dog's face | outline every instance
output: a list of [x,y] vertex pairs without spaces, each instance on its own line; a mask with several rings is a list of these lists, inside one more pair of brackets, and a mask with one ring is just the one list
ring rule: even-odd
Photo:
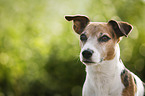
[[80,42],[81,48],[80,57],[81,61],[85,63],[86,64],[94,64],[92,63],[96,64],[100,63],[104,60],[109,60],[113,58],[114,58],[115,54],[115,46],[118,40],[116,36],[111,29],[107,24],[108,23],[100,23],[95,22],[88,24],[85,29],[80,35]]
[[129,24],[125,22],[119,22],[112,20],[111,19],[108,23],[96,22],[90,22],[89,18],[87,16],[77,15],[75,16],[66,16],[65,18],[69,21],[73,20],[74,24],[73,29],[74,27],[75,32],[79,34],[80,36],[80,43],[81,47],[80,58],[81,62],[82,62],[87,65],[94,64],[101,64],[103,61],[108,60],[112,60],[115,56],[117,48],[116,46],[122,36],[127,36],[131,30],[132,28],[133,27]]

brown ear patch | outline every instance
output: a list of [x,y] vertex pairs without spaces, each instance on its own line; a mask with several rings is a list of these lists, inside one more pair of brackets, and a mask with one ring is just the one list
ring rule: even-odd
[[126,22],[118,22],[114,20],[110,20],[108,23],[110,26],[111,24],[111,26],[115,32],[118,38],[122,36],[123,36],[127,37],[129,33],[130,33],[132,29],[132,25],[131,25]]
[[73,25],[74,23],[73,27],[76,33],[81,34],[87,25],[90,21],[88,17],[84,15],[67,15],[69,16],[65,16],[65,19],[69,21],[72,21],[73,19]]
[[135,96],[135,94],[137,91],[137,87],[135,78],[131,75],[130,71],[126,69],[124,69],[121,73],[121,79],[123,84],[125,88],[123,89],[122,96]]

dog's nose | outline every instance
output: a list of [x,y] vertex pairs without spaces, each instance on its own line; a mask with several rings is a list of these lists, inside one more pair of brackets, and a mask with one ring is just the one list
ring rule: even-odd
[[82,54],[85,59],[89,59],[92,55],[94,51],[89,49],[85,50],[82,52]]

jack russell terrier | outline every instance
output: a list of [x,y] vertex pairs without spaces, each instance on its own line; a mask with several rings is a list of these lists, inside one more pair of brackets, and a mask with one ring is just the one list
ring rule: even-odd
[[67,15],[69,16],[65,16],[65,19],[69,21],[73,21],[73,27],[74,31],[80,35],[80,44],[81,48],[80,57],[81,62],[86,65],[86,73],[87,71],[86,78],[85,83],[84,83],[82,95],[85,96],[143,96],[144,94],[144,88],[143,83],[135,74],[131,72],[126,68],[125,67],[120,58],[120,55],[119,42],[123,36],[127,37],[129,33],[130,33],[132,29],[132,25],[131,25],[126,22],[118,22],[114,20],[110,20],[110,21],[106,23],[104,22],[90,22],[89,18],[87,16],[81,15]]

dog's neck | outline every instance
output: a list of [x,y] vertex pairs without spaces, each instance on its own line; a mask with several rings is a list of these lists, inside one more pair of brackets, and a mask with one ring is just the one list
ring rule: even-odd
[[[121,89],[123,85],[121,85],[120,75],[122,70],[124,67],[124,66],[121,60],[120,59],[120,52],[119,45],[117,45],[116,55],[115,56],[112,60],[104,61],[100,64],[96,65],[98,64],[94,65],[86,66],[87,75],[86,76],[87,88],[94,88],[90,90],[93,90],[95,94],[99,94],[96,96],[105,96],[106,92],[108,94],[110,94],[116,90],[116,89],[121,90],[120,87]],[[119,86],[115,87],[113,86],[115,85],[119,84],[120,84]],[[114,94],[113,96],[115,96]],[[118,96],[117,94],[116,96]],[[98,91],[95,91],[96,90]]]
[[109,76],[115,74],[116,70],[118,70],[118,68],[122,68],[120,69],[124,68],[124,66],[121,60],[120,59],[120,49],[118,44],[117,43],[116,49],[116,53],[115,57],[111,60],[106,60],[99,64],[89,65],[86,66],[87,75],[101,75],[101,74],[105,75],[105,74]]

